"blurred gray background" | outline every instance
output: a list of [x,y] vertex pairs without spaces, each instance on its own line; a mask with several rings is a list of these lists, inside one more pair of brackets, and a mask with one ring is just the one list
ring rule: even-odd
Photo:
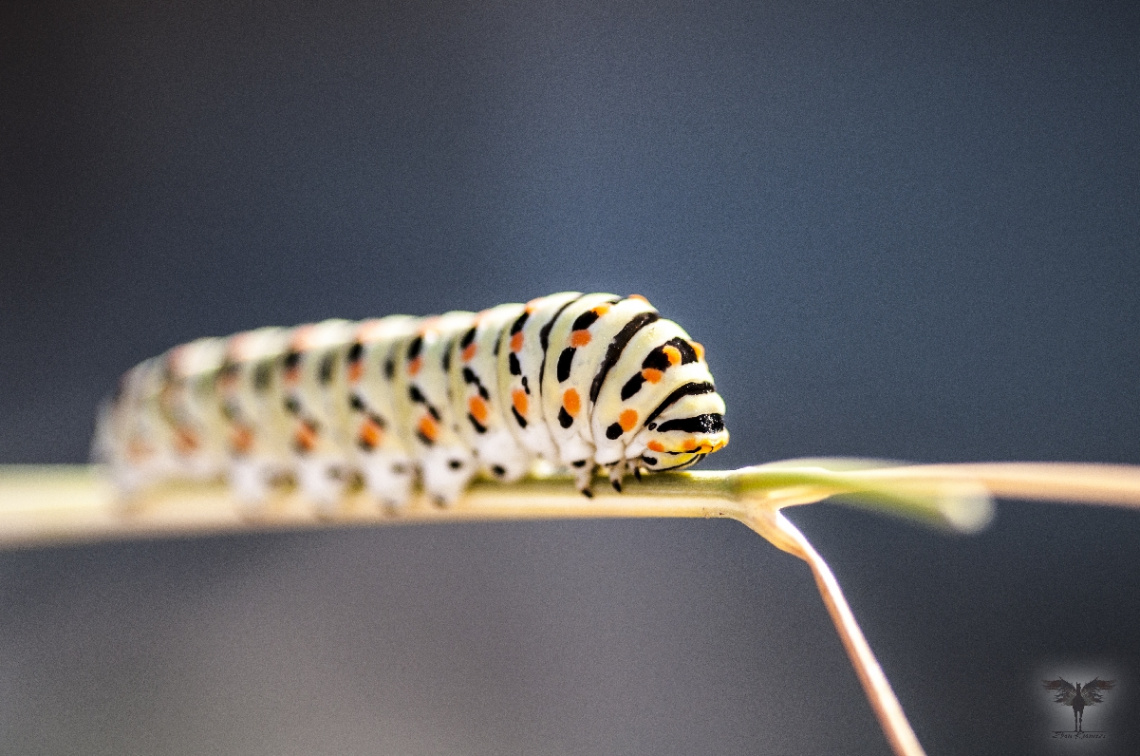
[[[733,443],[706,465],[723,468],[807,455],[853,455],[922,461],[1060,460],[1140,463],[1140,5],[1121,3],[706,2],[169,2],[52,0],[3,4],[0,35],[0,463],[83,462],[96,404],[126,367],[181,341],[263,325],[488,306],[567,289],[642,293],[704,343],[728,409]],[[0,553],[0,752],[28,754],[884,754],[887,749],[805,568],[733,522],[585,522],[394,528],[106,545]],[[1120,680],[1110,706],[1089,708],[1086,727],[1108,732],[1097,753],[1136,753],[1140,674],[1140,513],[1007,502],[986,534],[956,539],[826,504],[792,513],[833,567],[921,738],[932,753],[1045,753],[1072,712],[1048,703],[1039,679],[1074,668]]]

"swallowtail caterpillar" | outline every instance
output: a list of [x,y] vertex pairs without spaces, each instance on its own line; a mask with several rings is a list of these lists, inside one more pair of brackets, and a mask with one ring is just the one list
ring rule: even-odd
[[644,297],[562,292],[520,304],[505,304],[477,313],[457,311],[431,317],[394,316],[358,322],[332,320],[289,328],[263,328],[223,338],[203,338],[174,348],[129,370],[99,415],[94,455],[109,467],[118,490],[126,496],[161,480],[227,478],[239,500],[254,508],[267,498],[276,482],[290,477],[319,509],[334,507],[357,474],[373,497],[395,510],[408,500],[417,474],[428,497],[442,507],[454,502],[477,473],[507,482],[519,479],[538,459],[570,469],[578,489],[588,497],[594,473],[603,468],[618,491],[626,474],[687,468],[728,443],[723,400],[717,393],[701,347],[675,322],[661,317]]

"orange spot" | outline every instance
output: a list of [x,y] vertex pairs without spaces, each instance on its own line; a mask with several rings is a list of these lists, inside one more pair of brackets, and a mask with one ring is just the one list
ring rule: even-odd
[[522,416],[526,418],[528,406],[528,397],[524,389],[520,388],[517,388],[512,391],[512,402],[515,409]]
[[682,447],[682,450],[688,452],[695,451],[699,446],[695,438],[691,438],[686,439]]
[[641,374],[644,379],[650,383],[655,384],[661,380],[663,376],[663,372],[659,370],[651,368],[646,368],[641,371]]
[[637,300],[648,303],[647,298],[642,295],[638,294],[631,294],[626,298],[630,299]]
[[671,345],[668,345],[663,348],[663,352],[673,367],[680,364],[682,357],[679,350]]
[[437,440],[439,433],[439,427],[437,422],[428,414],[424,414],[421,418],[417,426],[420,433],[426,438],[433,442]]
[[571,388],[565,391],[563,397],[563,405],[569,415],[573,417],[577,416],[581,406],[579,394],[575,389]]
[[476,395],[471,397],[468,401],[468,408],[472,417],[482,425],[485,425],[489,414],[489,409],[485,400],[480,396]]
[[284,375],[284,380],[286,384],[295,384],[300,381],[301,371],[299,366],[287,370]]
[[254,444],[254,435],[251,429],[246,426],[236,426],[231,437],[231,447],[237,454],[246,454],[251,450]]
[[631,409],[625,409],[620,415],[618,421],[623,431],[628,432],[634,428],[638,420],[638,416],[637,412]]
[[611,304],[602,304],[592,308],[592,312],[598,316],[601,317],[608,313],[611,307]]
[[347,375],[349,383],[356,383],[361,379],[364,367],[364,359],[350,363]]
[[127,444],[127,454],[129,459],[136,462],[142,461],[149,457],[153,454],[153,449],[151,445],[144,441],[133,437]]
[[588,330],[576,330],[571,333],[570,338],[570,345],[575,348],[587,346],[591,340],[591,336]]
[[359,439],[371,449],[379,445],[382,439],[383,431],[381,427],[375,422],[369,418],[364,421],[361,425],[359,433]]
[[295,440],[298,447],[305,451],[311,451],[317,446],[318,437],[313,428],[306,423],[301,423],[297,428],[295,432]]
[[694,350],[699,360],[704,360],[705,354],[705,350],[702,344],[695,342],[690,342],[690,344]]
[[523,333],[521,330],[512,335],[510,342],[510,347],[511,351],[516,353],[522,350],[523,344]]
[[659,442],[655,440],[648,442],[647,448],[653,451],[659,453],[664,453],[665,449],[664,445]]
[[190,454],[196,451],[199,447],[199,440],[196,435],[189,428],[178,428],[175,432],[175,443],[177,451],[182,454]]
[[408,366],[408,374],[411,376],[416,376],[420,371],[423,364],[423,360],[422,356],[418,356],[410,362]]
[[477,350],[477,346],[474,342],[465,347],[461,356],[463,362],[470,362],[475,356]]

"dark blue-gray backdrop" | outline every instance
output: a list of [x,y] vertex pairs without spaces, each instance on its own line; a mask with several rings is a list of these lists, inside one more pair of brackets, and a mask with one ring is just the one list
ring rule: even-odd
[[[0,463],[84,461],[94,406],[126,366],[182,340],[267,324],[487,306],[570,288],[644,294],[703,342],[729,410],[732,445],[708,464],[722,468],[803,455],[852,455],[919,460],[1087,460],[1140,463],[1140,13],[1135,3],[607,2],[167,2],[5,2],[0,23]],[[734,523],[680,521],[435,526],[91,546],[0,554],[0,752],[28,754],[878,754],[887,750],[804,567]],[[1137,747],[1140,515],[1100,509],[1008,503],[985,535],[953,539],[823,504],[793,514],[835,569],[921,739],[936,753],[1043,753],[1068,715],[1044,697],[1042,675],[1088,673],[1121,681],[1086,721],[1108,735],[1097,754]]]

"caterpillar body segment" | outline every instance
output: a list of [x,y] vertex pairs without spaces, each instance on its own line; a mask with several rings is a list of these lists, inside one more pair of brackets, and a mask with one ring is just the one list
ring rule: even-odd
[[564,292],[533,300],[527,303],[520,314],[500,335],[499,348],[499,377],[503,395],[510,398],[508,425],[515,434],[521,445],[532,455],[557,463],[559,458],[540,400],[543,372],[553,367],[548,364],[557,351],[557,346],[549,344],[550,328],[566,308],[583,295],[578,292]]
[[408,431],[409,424],[406,381],[396,366],[398,356],[414,336],[420,322],[418,318],[400,315],[362,322],[346,357],[350,435],[358,470],[371,495],[391,510],[399,507],[410,497],[415,471],[415,457]]
[[222,414],[226,421],[225,442],[229,455],[228,477],[236,497],[247,509],[252,509],[267,498],[272,483],[291,474],[293,468],[289,429],[291,420],[283,400],[283,362],[289,350],[290,329],[267,327],[237,334],[227,339],[225,360],[216,377],[214,386]]
[[335,507],[343,497],[353,460],[348,437],[348,406],[346,401],[345,358],[355,336],[356,324],[342,320],[330,320],[319,323],[299,326],[290,332],[288,349],[283,361],[283,405],[289,417],[289,432],[293,469],[299,485],[318,506],[328,510]]
[[486,476],[506,482],[518,480],[530,469],[533,455],[524,447],[517,431],[510,427],[516,423],[510,413],[512,406],[508,387],[499,380],[500,347],[504,336],[524,312],[525,304],[504,304],[480,313],[468,330],[453,342],[451,359],[454,367],[450,372],[452,401],[464,415],[458,423],[460,435],[469,448],[473,449],[481,471]]
[[118,394],[100,412],[94,448],[124,495],[166,479],[227,477],[239,499],[252,508],[270,496],[275,482],[291,477],[320,510],[333,511],[356,476],[380,503],[396,511],[408,501],[417,472],[427,497],[441,507],[453,502],[477,473],[506,482],[518,479],[540,458],[571,469],[578,489],[589,496],[592,477],[602,467],[618,491],[627,472],[681,469],[726,445],[723,399],[715,392],[702,349],[677,324],[665,319],[642,297],[565,292],[519,304],[506,304],[477,313],[457,311],[426,318],[395,316],[359,322],[332,320],[290,328],[264,328],[221,339],[200,339],[141,363],[123,376]]
[[458,497],[477,470],[474,450],[464,439],[458,427],[464,415],[464,408],[451,399],[452,346],[475,324],[475,313],[457,311],[425,320],[407,348],[405,370],[408,380],[407,398],[410,402],[411,432],[424,489],[432,501],[439,505],[445,505]]

